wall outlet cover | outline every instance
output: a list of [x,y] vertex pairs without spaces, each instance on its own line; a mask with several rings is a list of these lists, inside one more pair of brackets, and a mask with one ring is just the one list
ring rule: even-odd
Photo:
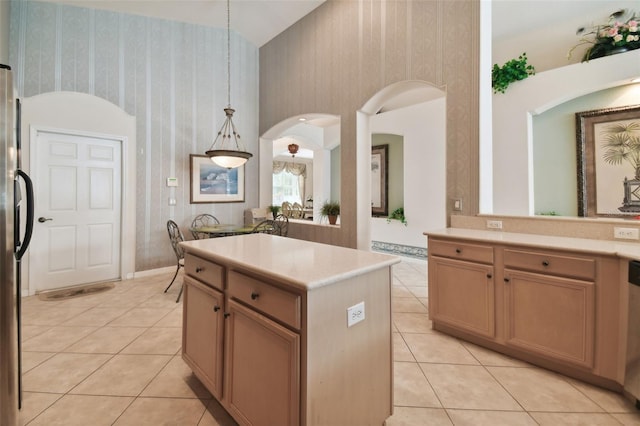
[[347,326],[350,327],[364,320],[365,318],[365,305],[364,301],[357,304],[347,308]]

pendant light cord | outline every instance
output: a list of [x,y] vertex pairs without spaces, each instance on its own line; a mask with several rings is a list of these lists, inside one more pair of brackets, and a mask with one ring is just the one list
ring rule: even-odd
[[228,94],[228,107],[231,107],[230,98],[231,89],[230,74],[230,70],[231,66],[230,61],[230,0],[227,0],[227,60]]

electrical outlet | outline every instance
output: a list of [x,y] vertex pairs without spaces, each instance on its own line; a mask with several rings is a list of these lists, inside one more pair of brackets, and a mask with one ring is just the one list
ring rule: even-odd
[[347,309],[347,326],[350,327],[364,320],[365,318],[365,302],[361,302],[348,308]]
[[630,239],[635,240],[639,239],[639,229],[637,228],[630,228],[614,227],[614,238],[621,239]]
[[169,198],[168,203],[169,201],[169,206],[175,206],[177,203],[175,198]]
[[496,220],[487,220],[486,224],[487,228],[492,229],[502,229],[502,221]]
[[458,198],[453,200],[453,211],[462,211],[462,199],[461,199]]

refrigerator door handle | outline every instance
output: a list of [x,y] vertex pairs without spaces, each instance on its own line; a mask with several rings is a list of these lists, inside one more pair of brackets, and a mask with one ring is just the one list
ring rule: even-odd
[[26,172],[18,169],[16,174],[24,180],[26,191],[27,211],[25,235],[20,247],[16,252],[15,256],[17,260],[21,260],[29,245],[32,235],[34,223],[34,194],[32,181]]

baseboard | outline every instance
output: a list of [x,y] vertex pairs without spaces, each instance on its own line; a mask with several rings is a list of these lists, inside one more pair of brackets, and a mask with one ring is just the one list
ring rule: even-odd
[[385,253],[414,258],[416,259],[427,260],[427,248],[384,242],[376,241],[372,241],[371,250]]

